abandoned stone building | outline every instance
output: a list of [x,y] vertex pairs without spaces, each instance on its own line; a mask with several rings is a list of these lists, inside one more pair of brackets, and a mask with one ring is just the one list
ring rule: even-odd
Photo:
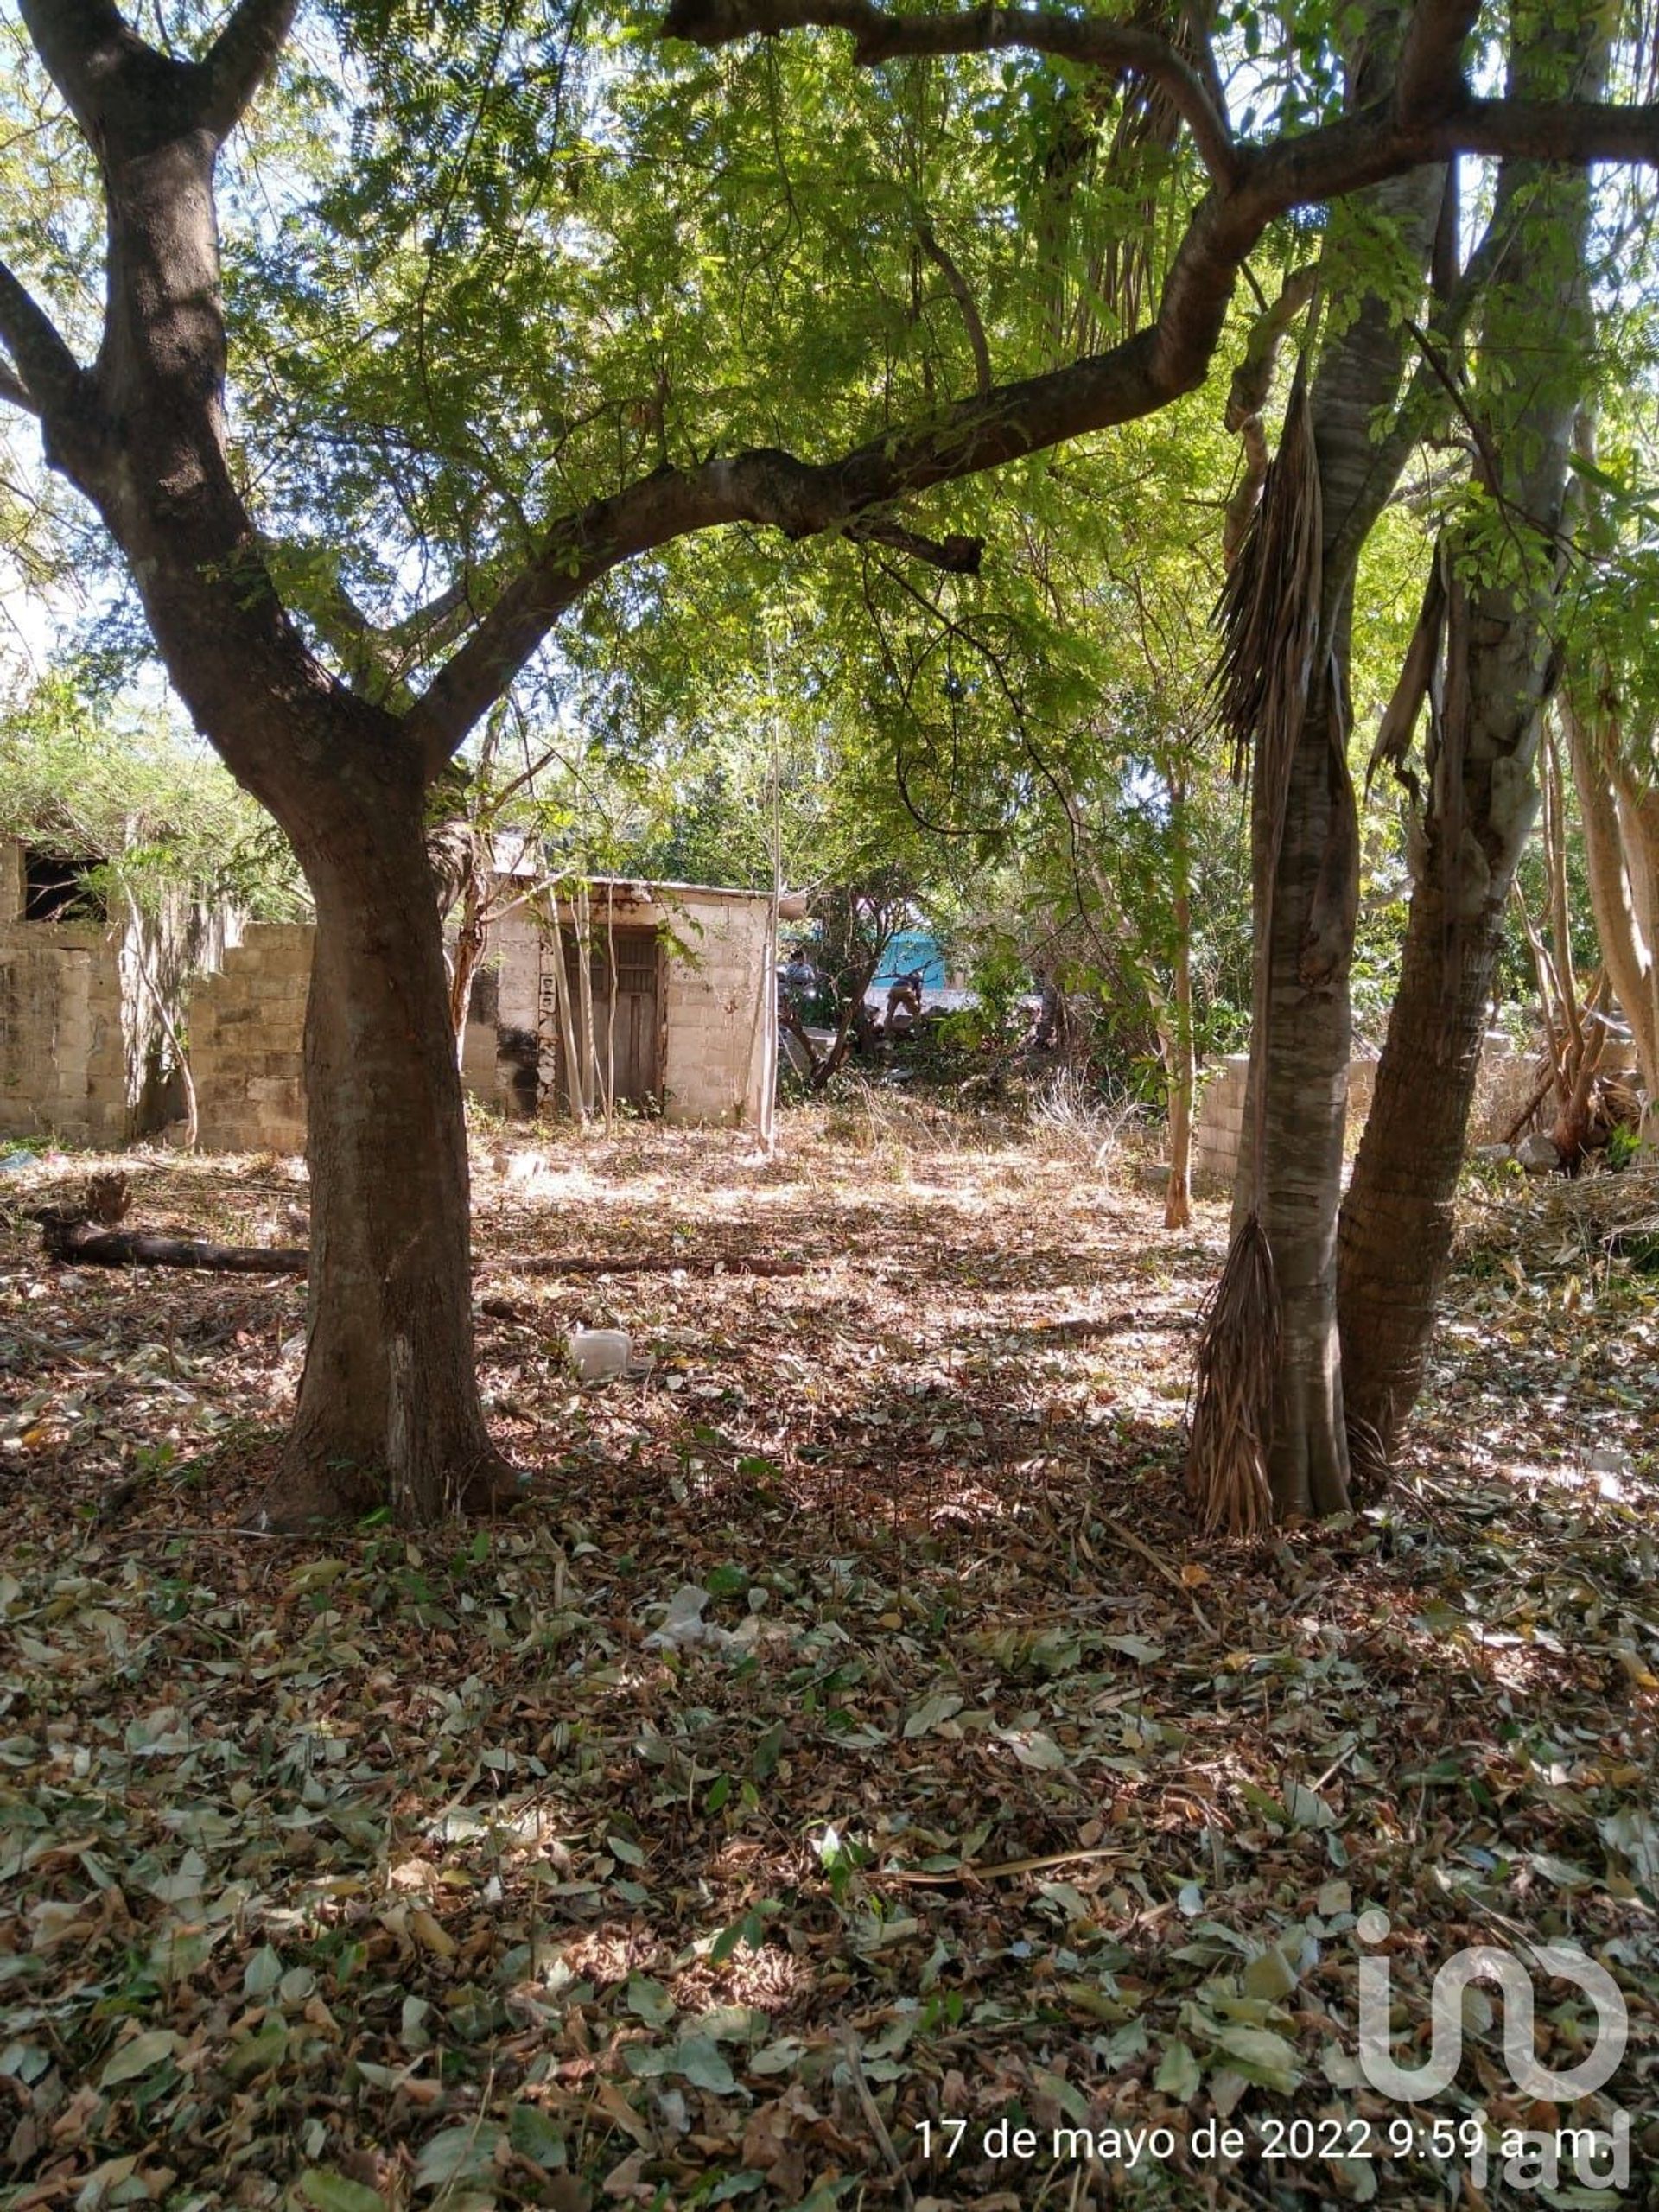
[[[79,887],[92,862],[0,845],[0,1136],[55,1135],[68,1144],[107,1147],[155,1132],[182,1110],[155,989],[159,976],[174,1033],[187,1039],[203,1149],[296,1153],[304,1146],[302,1037],[312,955],[312,929],[193,914],[188,931],[175,926],[162,951],[119,919],[112,924]],[[734,1125],[755,1122],[776,1066],[775,928],[771,895],[740,889],[603,879],[580,887],[540,886],[523,855],[497,854],[505,898],[473,986],[462,1057],[463,1081],[478,1099],[512,1116],[620,1110],[661,1114],[670,1121]],[[789,896],[779,912],[798,919],[804,902]]]
[[[474,982],[463,1055],[463,1077],[473,1094],[509,1113],[596,1111],[607,1094],[622,1109],[659,1112],[671,1122],[737,1125],[758,1121],[765,1087],[777,1065],[777,1014],[772,902],[769,894],[735,888],[605,879],[587,884],[579,898],[516,904],[494,926],[490,952]],[[800,918],[805,902],[786,894],[778,907],[783,918]]]

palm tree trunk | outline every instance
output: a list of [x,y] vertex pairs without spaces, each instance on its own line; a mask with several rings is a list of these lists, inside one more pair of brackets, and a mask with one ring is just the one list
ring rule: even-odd
[[[1444,709],[1433,721],[1403,973],[1341,1223],[1340,1301],[1344,1376],[1351,1418],[1376,1435],[1385,1462],[1419,1394],[1437,1297],[1450,1255],[1455,1193],[1506,899],[1535,810],[1534,771],[1546,704],[1554,682],[1552,626],[1570,445],[1586,375],[1591,327],[1583,264],[1590,210],[1589,185],[1580,175],[1510,161],[1499,174],[1492,223],[1503,247],[1499,277],[1487,295],[1472,410],[1480,429],[1482,504],[1506,518],[1506,543],[1474,559],[1455,541],[1449,550]],[[1605,62],[1605,22],[1585,10],[1519,48],[1510,74],[1516,98],[1549,97],[1567,83],[1592,96]]]
[[[1257,892],[1257,1007],[1266,1011],[1251,1039],[1253,1061],[1234,1211],[1236,1224],[1255,1207],[1272,1253],[1281,1297],[1279,1358],[1267,1469],[1275,1519],[1332,1515],[1349,1504],[1349,1459],[1338,1324],[1337,1245],[1351,1027],[1349,982],[1358,889],[1357,811],[1346,753],[1350,609],[1359,550],[1392,489],[1396,465],[1386,464],[1372,434],[1375,420],[1396,400],[1404,362],[1405,335],[1385,302],[1371,297],[1323,349],[1311,399],[1322,505],[1321,646],[1294,759],[1282,837],[1273,865],[1269,823],[1255,809],[1252,858]],[[1427,169],[1366,194],[1359,219],[1387,220],[1419,266],[1426,265],[1444,185],[1441,172]],[[1327,282],[1339,282],[1345,235],[1339,222],[1326,249]],[[1254,1171],[1255,1112],[1263,1116],[1259,1188]],[[1399,10],[1377,10],[1382,28],[1398,29]]]

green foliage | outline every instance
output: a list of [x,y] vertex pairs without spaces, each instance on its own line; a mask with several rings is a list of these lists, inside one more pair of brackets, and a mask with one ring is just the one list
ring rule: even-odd
[[126,722],[94,711],[67,676],[48,677],[0,711],[0,835],[80,855],[100,855],[143,906],[170,887],[190,886],[206,898],[232,901],[254,918],[289,918],[302,909],[302,897],[293,858],[279,832],[209,753],[180,741],[161,716]]

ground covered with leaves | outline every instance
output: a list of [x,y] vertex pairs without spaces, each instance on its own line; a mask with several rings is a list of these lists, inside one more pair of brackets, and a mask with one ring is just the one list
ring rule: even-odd
[[[1387,1507],[1247,1553],[1192,1538],[1177,1471],[1195,1314],[1221,1256],[1222,1212],[1174,1236],[1130,1174],[978,1124],[872,1105],[787,1118],[775,1161],[727,1135],[479,1145],[480,1342],[493,1422],[532,1484],[515,1518],[412,1539],[383,1526],[296,1541],[246,1533],[297,1376],[303,1292],[290,1281],[44,1268],[24,1207],[72,1197],[88,1165],[54,1156],[8,1173],[0,1252],[0,2204],[459,2212],[490,2206],[1217,2206],[1647,2202],[1659,2164],[1655,1719],[1659,1668],[1651,1408],[1659,1376],[1653,1181],[1478,1193],[1417,1459]],[[1575,2107],[1532,2099],[1510,2080],[1497,1986],[1471,1991],[1455,2084],[1416,2106],[1378,2094],[1357,2064],[1357,1961],[1388,1959],[1399,2063],[1427,2056],[1432,1976],[1464,1945],[1580,1944],[1620,1985],[1630,2041],[1613,2080]],[[302,1192],[292,1166],[138,1157],[134,1222],[237,1242],[276,1242]],[[1596,2018],[1584,1993],[1538,1971],[1537,2060],[1560,2073],[1592,2051]],[[563,1345],[577,1322],[622,1325],[654,1362],[644,1378],[576,1389]],[[1613,2189],[1587,2187],[1569,2145],[1506,2170],[1503,2131],[1605,2130]],[[683,1270],[562,1281],[512,1263],[565,1252],[682,1255]],[[757,1252],[806,1262],[792,1278],[710,1268]]]

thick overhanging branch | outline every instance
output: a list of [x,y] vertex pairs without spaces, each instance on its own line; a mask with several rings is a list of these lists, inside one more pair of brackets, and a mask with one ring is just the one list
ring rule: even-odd
[[240,0],[200,67],[202,124],[220,140],[235,126],[274,69],[296,12],[296,0]]
[[[1183,118],[1217,194],[1226,200],[1257,189],[1262,168],[1305,168],[1307,185],[1282,205],[1301,204],[1360,188],[1407,167],[1464,152],[1554,161],[1659,163],[1659,106],[1475,99],[1461,73],[1462,52],[1478,11],[1475,0],[1420,0],[1408,27],[1396,89],[1387,105],[1258,149],[1239,144],[1205,79],[1170,41],[1147,31],[1046,8],[977,8],[895,15],[868,0],[670,0],[662,33],[708,47],[809,27],[842,29],[853,38],[855,60],[868,67],[899,56],[1022,50],[1105,69],[1138,72],[1158,79]],[[1356,151],[1355,132],[1369,156],[1389,151],[1383,165],[1343,175],[1344,156]]]
[[1659,162],[1659,103],[1625,105],[1589,101],[1471,100],[1440,119],[1432,135],[1437,154],[1472,153],[1499,158],[1521,158],[1581,166],[1596,163],[1653,165]]
[[756,34],[771,36],[798,28],[842,29],[852,36],[856,60],[871,67],[892,59],[1016,48],[1045,54],[1083,66],[1144,75],[1159,82],[1187,125],[1205,167],[1217,182],[1231,181],[1241,162],[1224,111],[1203,78],[1171,41],[1144,29],[1042,9],[982,7],[970,10],[895,16],[863,0],[671,0],[662,26],[664,35],[711,48]]
[[0,364],[1,390],[14,404],[41,417],[73,402],[80,389],[83,372],[50,318],[9,266],[0,261],[0,339],[10,358],[10,365]]
[[[923,426],[871,441],[836,461],[815,465],[779,450],[756,449],[688,469],[664,468],[550,526],[538,555],[506,586],[474,631],[444,664],[410,714],[410,726],[434,775],[534,652],[561,614],[591,585],[621,563],[696,531],[741,522],[776,529],[790,540],[856,529],[961,573],[978,556],[975,541],[958,537],[937,543],[902,529],[881,511],[925,489],[993,467],[1086,430],[1143,416],[1175,394],[1162,388],[1151,333],[1103,355],[959,403]],[[1224,290],[1204,359],[1213,347],[1225,303]]]

